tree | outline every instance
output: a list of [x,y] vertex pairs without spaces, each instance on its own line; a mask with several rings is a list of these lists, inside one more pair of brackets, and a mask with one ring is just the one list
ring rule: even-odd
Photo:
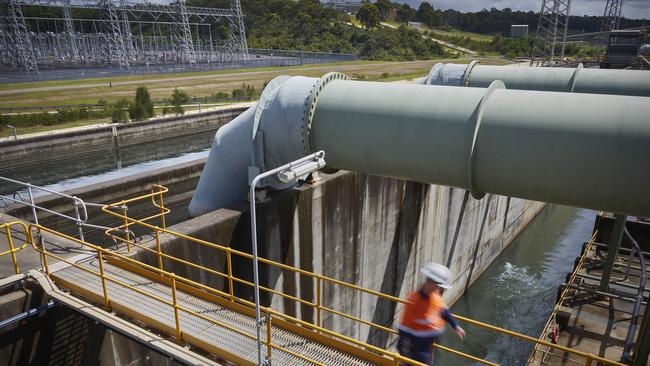
[[355,17],[367,28],[373,28],[378,26],[380,21],[380,16],[379,11],[374,4],[363,4],[360,8]]
[[417,15],[416,16],[416,11],[407,4],[402,4],[397,10],[396,17],[398,22],[408,23],[408,22],[416,19]]
[[185,92],[175,88],[171,98],[172,111],[177,114],[184,114],[184,110],[182,106],[183,104],[187,104],[190,100],[189,95]]
[[130,109],[131,103],[128,99],[122,98],[117,101],[112,105],[111,110],[111,119],[113,123],[124,123],[129,121],[128,110]]
[[388,0],[378,0],[374,3],[379,12],[380,19],[383,21],[387,20],[389,14],[393,8],[393,4]]
[[417,11],[417,20],[429,26],[434,26],[435,20],[435,12],[433,7],[430,3],[426,2],[422,2],[419,7]]
[[136,93],[134,102],[129,108],[129,115],[131,120],[143,120],[152,117],[154,114],[154,106],[147,88],[144,86],[140,86],[136,89]]

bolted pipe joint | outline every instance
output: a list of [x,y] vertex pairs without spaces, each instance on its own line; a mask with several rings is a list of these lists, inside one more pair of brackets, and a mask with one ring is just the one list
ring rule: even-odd
[[419,80],[418,84],[449,86],[464,86],[485,88],[498,79],[503,82],[508,89],[582,93],[623,95],[634,96],[650,96],[650,72],[635,70],[596,69],[584,68],[581,63],[575,68],[560,68],[482,65],[476,60],[468,64],[438,63],[434,65],[427,76]]

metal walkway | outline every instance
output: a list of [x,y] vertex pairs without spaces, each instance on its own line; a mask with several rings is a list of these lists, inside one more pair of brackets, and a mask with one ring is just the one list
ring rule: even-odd
[[[206,343],[252,363],[257,360],[257,350],[255,341],[231,330],[183,311],[179,311],[184,339],[200,341],[191,343]],[[112,281],[107,281],[106,285],[111,301],[111,306],[129,314],[138,314],[137,318],[146,318],[149,325],[160,324],[160,328],[175,329],[175,315],[173,307]],[[277,327],[272,326],[272,342],[310,359],[328,365],[352,366],[372,364]],[[179,305],[246,333],[255,334],[255,319],[188,293],[177,289],[177,300]],[[71,266],[50,274],[57,283],[64,284],[72,290],[101,302],[104,297],[102,282],[99,277],[91,276],[81,268]],[[103,269],[106,275],[153,295],[172,302],[172,291],[171,287],[134,273],[107,262],[103,262]],[[312,365],[312,363],[279,350],[273,350],[273,362],[282,365]],[[98,258],[92,257],[77,264],[92,271],[100,272]],[[265,324],[264,335],[267,332]]]

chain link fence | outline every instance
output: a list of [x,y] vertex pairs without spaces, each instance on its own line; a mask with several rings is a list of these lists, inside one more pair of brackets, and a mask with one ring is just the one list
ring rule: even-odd
[[178,73],[249,68],[298,66],[302,65],[354,61],[358,60],[358,55],[354,54],[328,53],[283,50],[261,49],[249,48],[249,60],[243,60],[190,64],[135,65],[133,65],[127,69],[114,66],[64,66],[53,68],[41,68],[38,73],[21,70],[11,70],[2,65],[0,69],[0,83],[30,82],[92,78],[105,78],[109,77],[143,75]]

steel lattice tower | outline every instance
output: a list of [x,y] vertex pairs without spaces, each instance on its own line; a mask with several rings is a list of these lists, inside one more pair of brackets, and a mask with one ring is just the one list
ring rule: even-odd
[[133,40],[130,23],[126,11],[121,11],[121,28],[122,42],[124,45],[126,55],[128,59],[133,59],[135,56],[135,50],[133,44]]
[[103,0],[102,5],[105,20],[104,24],[106,29],[103,35],[106,39],[106,45],[108,49],[109,59],[111,61],[116,61],[120,68],[129,68],[129,63],[122,35],[122,29],[115,4],[110,0]]
[[[247,59],[248,51],[240,0],[232,0],[228,8],[214,8],[187,6],[185,0],[158,1],[144,0],[0,0],[2,14],[0,21],[0,70],[22,68],[29,70],[83,65],[90,67],[114,65],[126,68],[145,66],[159,69],[167,65],[187,64],[192,65]],[[24,17],[20,7],[30,7],[59,8],[59,11],[34,14]],[[213,39],[214,32],[223,22],[227,22],[228,32]]]
[[243,17],[240,0],[231,0],[231,10],[235,16],[228,18],[230,27],[228,44],[227,45],[228,53],[233,56],[238,55],[244,60],[248,60],[248,49]]
[[619,28],[620,18],[622,14],[623,0],[607,0],[607,1],[600,30],[603,32],[609,32],[615,30]]
[[[566,36],[569,22],[571,0],[542,0],[542,5],[539,17],[536,34],[533,45],[530,64],[532,66],[537,63],[541,66],[551,66],[555,65],[557,61],[562,61],[564,56]],[[556,57],[558,42],[561,46],[559,58]]]
[[71,60],[76,60],[79,58],[79,54],[76,40],[76,36],[69,6],[70,2],[69,0],[64,3],[63,12],[65,28],[64,34],[63,34],[67,44],[68,50]]
[[12,66],[23,68],[28,71],[34,71],[38,72],[38,68],[36,62],[28,30],[27,29],[21,7],[15,0],[9,0],[8,5],[9,27],[11,36],[12,48],[13,52],[11,56],[12,62],[11,60]]
[[178,0],[177,6],[178,8],[178,20],[176,24],[175,37],[177,42],[178,50],[181,61],[192,64],[196,64],[196,57],[190,29],[189,22],[185,0]]

